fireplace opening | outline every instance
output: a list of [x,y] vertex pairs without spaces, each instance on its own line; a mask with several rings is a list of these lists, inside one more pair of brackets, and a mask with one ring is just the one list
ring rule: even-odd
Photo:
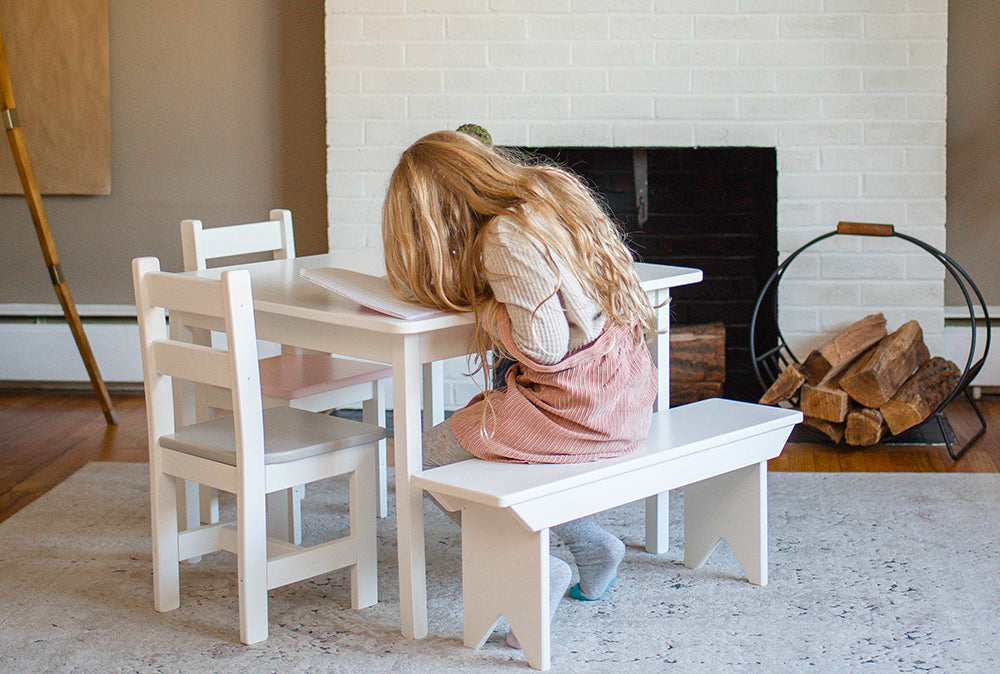
[[[689,325],[719,322],[725,325],[726,367],[724,397],[755,402],[762,393],[753,371],[749,347],[750,323],[757,295],[777,266],[777,169],[775,148],[743,147],[688,148],[684,147],[527,147],[519,149],[553,161],[577,173],[603,198],[609,211],[625,232],[630,249],[638,261],[699,268],[705,277],[700,284],[675,288],[672,293],[671,323]],[[757,330],[757,353],[763,352],[777,344],[777,324],[774,316],[761,316],[758,320],[767,328]]]

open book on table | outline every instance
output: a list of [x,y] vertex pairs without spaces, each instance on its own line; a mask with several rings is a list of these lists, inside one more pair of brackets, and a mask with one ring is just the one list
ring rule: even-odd
[[301,269],[298,276],[304,279],[370,309],[399,319],[410,320],[430,317],[447,313],[442,310],[407,301],[399,298],[394,294],[386,278],[345,269],[330,267],[323,267],[312,269]]

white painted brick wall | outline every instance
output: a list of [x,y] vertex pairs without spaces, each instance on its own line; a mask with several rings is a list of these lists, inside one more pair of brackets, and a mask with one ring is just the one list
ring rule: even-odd
[[[945,143],[947,0],[508,0],[327,0],[328,181],[331,249],[346,266],[363,267],[381,261],[379,218],[385,183],[400,151],[423,133],[468,122],[484,123],[499,143],[516,145],[649,146],[754,145],[778,148],[778,245],[782,258],[842,220],[886,222],[943,250],[945,241]],[[805,351],[851,321],[878,309],[885,313],[891,328],[912,317],[922,321],[931,351],[941,344],[943,331],[943,267],[905,241],[836,237],[797,259],[782,283],[781,327],[795,351]],[[461,364],[450,364],[446,405],[462,405],[470,393]]]

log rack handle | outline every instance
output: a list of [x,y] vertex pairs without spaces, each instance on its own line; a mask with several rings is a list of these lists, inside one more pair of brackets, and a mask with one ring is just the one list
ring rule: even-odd
[[858,222],[848,222],[840,221],[837,226],[837,234],[869,236],[890,237],[894,235],[894,226],[890,224],[862,223]]

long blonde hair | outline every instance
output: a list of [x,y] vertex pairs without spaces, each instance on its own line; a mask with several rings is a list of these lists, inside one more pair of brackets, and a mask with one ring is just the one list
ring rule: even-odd
[[489,349],[504,351],[496,330],[496,315],[500,307],[489,288],[481,258],[485,226],[495,217],[506,214],[526,235],[539,241],[554,256],[565,262],[603,311],[609,323],[636,326],[636,339],[655,331],[655,317],[646,293],[641,288],[631,255],[622,240],[620,232],[593,195],[575,175],[552,165],[530,164],[463,133],[442,130],[421,138],[403,153],[390,179],[381,218],[386,269],[391,286],[399,296],[435,307],[476,313],[476,349],[483,367]]

